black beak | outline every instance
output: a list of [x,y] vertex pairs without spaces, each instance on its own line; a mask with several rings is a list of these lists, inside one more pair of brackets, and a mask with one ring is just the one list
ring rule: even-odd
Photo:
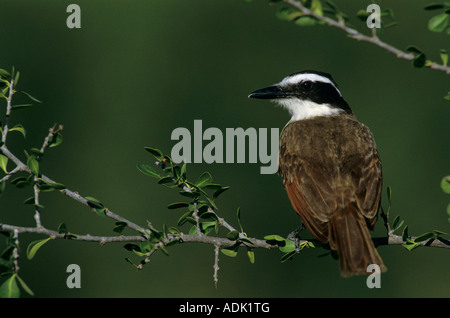
[[248,98],[269,99],[276,99],[285,98],[291,96],[291,94],[287,91],[281,88],[280,86],[275,85],[269,87],[257,90],[251,93],[248,97]]

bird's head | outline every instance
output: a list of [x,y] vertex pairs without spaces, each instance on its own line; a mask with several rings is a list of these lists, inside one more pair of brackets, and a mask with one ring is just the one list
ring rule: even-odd
[[304,71],[292,74],[286,77],[279,83],[253,92],[248,96],[249,98],[268,99],[273,101],[289,110],[292,115],[291,121],[307,119],[319,116],[327,116],[345,113],[352,114],[351,109],[343,98],[339,89],[336,83],[332,78],[330,74],[316,71]]

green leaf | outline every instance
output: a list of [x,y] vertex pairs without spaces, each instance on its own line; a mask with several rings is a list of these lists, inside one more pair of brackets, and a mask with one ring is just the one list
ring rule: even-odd
[[24,128],[21,124],[18,124],[12,128],[10,128],[10,131],[17,131],[21,133],[25,138],[26,136],[26,132]]
[[301,16],[302,14],[302,12],[290,7],[282,7],[277,11],[276,15],[279,19],[287,21],[292,21]]
[[402,246],[405,248],[409,251],[411,251],[416,248],[422,246],[418,243],[413,243],[411,244],[403,244]]
[[106,208],[94,208],[94,212],[95,211],[97,215],[102,217],[106,216]]
[[408,226],[405,226],[405,227],[402,233],[402,240],[406,242],[409,238],[408,233]]
[[39,248],[40,248],[45,244],[52,238],[50,236],[49,238],[41,240],[34,241],[29,244],[27,248],[27,258],[30,260],[34,257]]
[[224,255],[231,257],[236,257],[237,255],[238,247],[240,246],[234,246],[230,247],[222,248],[221,251]]
[[64,224],[66,223],[60,223],[58,227],[58,233],[63,234],[69,233],[68,232],[68,230],[66,225]]
[[27,161],[27,165],[33,175],[37,176],[39,173],[39,164],[35,157],[34,156],[30,156]]
[[255,262],[255,255],[253,249],[248,247],[247,250],[247,254],[249,258],[251,264],[254,264]]
[[444,95],[444,99],[449,100],[450,100],[450,90],[445,97]]
[[158,159],[162,159],[163,155],[163,153],[158,149],[149,147],[145,147],[144,149],[151,153],[154,157]]
[[414,54],[421,54],[422,52],[421,50],[414,46],[408,46],[406,50],[409,52],[410,52]]
[[429,239],[434,237],[435,236],[433,232],[429,232],[422,234],[415,238],[414,241],[415,242],[421,242]]
[[226,236],[228,239],[234,241],[238,239],[239,237],[239,232],[237,230],[233,230],[233,231],[228,232]]
[[449,22],[449,14],[448,14],[444,12],[440,14],[435,16],[434,16],[429,20],[428,25],[428,29],[431,31],[436,32],[440,32],[444,31],[447,27]]
[[161,177],[154,169],[154,168],[149,165],[145,164],[137,164],[137,169],[146,175],[157,178],[161,178]]
[[284,238],[278,235],[266,235],[268,236],[264,236],[265,241],[266,240],[273,241],[284,242],[285,240]]
[[0,168],[6,173],[8,173],[7,169],[8,157],[4,156],[5,155],[0,154]]
[[120,221],[115,223],[115,227],[113,229],[114,232],[118,232],[116,233],[122,234],[123,230],[127,227],[127,223],[125,222]]
[[414,58],[413,62],[413,66],[417,68],[422,68],[426,63],[426,57],[424,53],[420,53]]
[[176,202],[178,203],[173,203],[167,206],[168,209],[173,209],[184,208],[189,206],[189,204],[184,202]]
[[308,16],[302,16],[295,20],[295,24],[299,26],[312,26],[317,25],[320,21],[315,18],[316,17]]
[[18,105],[14,105],[13,104],[12,109],[16,110],[17,109],[27,108],[32,106],[32,104],[20,104]]
[[164,177],[158,180],[158,184],[164,184],[169,183],[173,181],[172,177],[168,176],[166,177]]
[[240,227],[240,231],[243,232],[244,232],[243,229],[242,224],[241,226],[240,215],[240,207],[238,207],[236,214],[239,227]]
[[87,196],[84,198],[87,200],[87,204],[92,208],[97,208],[99,209],[104,208],[104,205],[97,199],[93,197]]
[[22,93],[26,95],[27,97],[36,102],[41,103],[41,101],[37,99],[28,93],[23,91],[19,91]]
[[448,60],[448,53],[445,49],[441,49],[440,52],[440,56],[444,66],[447,66]]
[[137,269],[139,268],[138,265],[134,264],[131,260],[131,259],[127,257],[127,258],[124,259],[134,267]]
[[439,3],[432,3],[434,4],[429,4],[424,7],[424,9],[429,11],[434,10],[441,9],[445,7],[443,4]]
[[289,253],[293,251],[295,251],[295,245],[294,241],[290,240],[285,240],[286,245],[279,247],[280,252]]
[[14,274],[4,282],[0,287],[0,298],[16,298],[20,297],[20,291],[17,284],[16,279],[17,276],[18,275]]
[[446,193],[450,194],[450,176],[448,176],[444,177],[441,181],[441,189]]
[[212,182],[212,177],[209,172],[203,172],[198,179],[195,184],[198,188],[202,188],[208,185]]
[[0,182],[0,197],[1,195],[5,190],[6,186],[6,182],[5,181],[1,181],[3,182]]
[[16,276],[17,280],[19,281],[20,285],[29,295],[34,296],[34,293],[33,292],[23,280],[17,275]]
[[26,199],[25,199],[23,203],[26,204],[34,204],[35,202],[35,197],[33,196],[31,197],[30,197]]
[[282,264],[283,263],[290,259],[294,256],[296,252],[295,251],[291,251],[293,252],[290,252],[286,254],[283,255],[281,259]]
[[229,186],[225,186],[223,187],[222,187],[214,192],[213,197],[215,199],[224,192],[229,189],[231,188]]
[[322,5],[320,0],[312,0],[311,7],[311,11],[315,13],[320,16],[323,16]]
[[60,133],[56,133],[58,134],[53,135],[49,143],[49,147],[52,148],[59,146],[63,141],[63,137]]

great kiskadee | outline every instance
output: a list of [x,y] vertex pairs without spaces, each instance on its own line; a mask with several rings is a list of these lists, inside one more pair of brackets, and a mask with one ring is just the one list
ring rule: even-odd
[[269,99],[286,108],[291,113],[292,117],[283,130],[280,137],[279,164],[278,172],[281,176],[290,201],[308,231],[320,242],[328,243],[331,249],[337,251],[341,275],[345,277],[357,274],[368,274],[367,267],[371,264],[379,265],[382,272],[386,268],[374,245],[369,232],[374,229],[380,204],[382,188],[382,166],[373,136],[369,128],[358,121],[347,103],[343,98],[336,83],[329,74],[316,71],[303,71],[287,76],[278,84],[251,92],[249,98]]

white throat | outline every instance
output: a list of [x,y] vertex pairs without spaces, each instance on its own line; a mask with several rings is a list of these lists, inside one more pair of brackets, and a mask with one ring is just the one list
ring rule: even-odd
[[285,99],[272,100],[285,108],[291,113],[292,117],[289,122],[303,120],[321,116],[329,116],[338,114],[344,111],[339,108],[335,108],[327,104],[319,104],[311,101],[305,100],[301,100],[294,98],[287,98]]

